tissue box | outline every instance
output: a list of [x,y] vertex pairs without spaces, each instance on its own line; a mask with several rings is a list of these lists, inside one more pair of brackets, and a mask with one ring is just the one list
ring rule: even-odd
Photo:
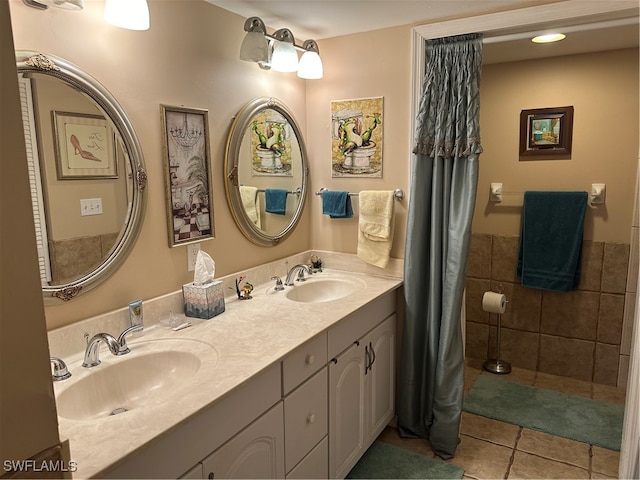
[[196,285],[192,283],[183,285],[184,312],[187,317],[192,317],[205,319],[209,319],[224,312],[225,310],[225,305],[222,280],[218,280],[204,285]]

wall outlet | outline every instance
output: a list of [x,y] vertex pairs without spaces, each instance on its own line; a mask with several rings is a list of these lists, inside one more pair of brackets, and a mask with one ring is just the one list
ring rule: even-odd
[[187,246],[188,262],[188,271],[194,271],[197,259],[197,255],[200,250],[200,243],[192,244]]

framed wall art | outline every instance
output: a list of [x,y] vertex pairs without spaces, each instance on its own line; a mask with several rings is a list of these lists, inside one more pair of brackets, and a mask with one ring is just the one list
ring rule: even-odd
[[117,160],[114,147],[115,141],[114,132],[110,124],[103,116],[68,112],[52,111],[52,121],[53,125],[57,175],[59,180],[74,179],[107,178],[117,178]]
[[164,164],[169,236],[169,243],[171,247],[213,238],[214,231],[212,195],[210,188],[210,166],[207,110],[201,109],[161,105],[162,130],[164,143]]
[[368,177],[382,177],[383,155],[383,97],[367,98],[336,101],[331,101],[331,128],[332,136],[331,149],[332,177],[351,177],[355,176]]
[[567,155],[571,153],[572,141],[573,115],[574,110],[572,105],[563,107],[522,110],[520,117],[520,156],[559,155]]

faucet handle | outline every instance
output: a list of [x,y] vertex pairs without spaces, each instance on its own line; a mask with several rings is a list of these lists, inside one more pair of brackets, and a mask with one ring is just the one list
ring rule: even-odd
[[57,357],[50,357],[50,362],[53,367],[52,378],[53,381],[60,381],[68,378],[72,375],[68,370],[67,366],[63,360]]
[[306,281],[305,275],[305,271],[308,275],[312,275],[313,273],[311,269],[308,265],[301,265],[299,269],[298,270],[297,277],[296,281],[301,282],[302,282]]
[[116,355],[123,355],[129,353],[130,349],[127,344],[126,340],[126,336],[130,333],[141,331],[143,330],[143,325],[132,325],[124,330],[119,336],[117,340],[118,348]]
[[271,276],[271,280],[275,280],[276,283],[275,284],[274,290],[276,291],[280,291],[284,290],[284,287],[281,278],[277,276],[273,276],[272,278]]

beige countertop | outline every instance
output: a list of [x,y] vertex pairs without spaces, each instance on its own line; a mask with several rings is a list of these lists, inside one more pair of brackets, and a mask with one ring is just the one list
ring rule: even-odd
[[143,399],[142,405],[122,414],[87,420],[76,420],[59,416],[60,437],[70,441],[71,460],[78,466],[73,478],[95,477],[144,447],[197,413],[211,406],[248,380],[284,358],[287,354],[378,297],[399,287],[403,281],[398,278],[377,276],[333,270],[326,270],[309,278],[308,283],[329,278],[358,279],[365,282],[366,286],[341,299],[319,303],[302,303],[288,300],[283,292],[273,292],[273,282],[255,287],[252,300],[241,301],[227,297],[225,313],[208,320],[203,320],[181,317],[192,322],[193,326],[176,332],[157,323],[146,329],[143,336],[129,339],[131,354],[119,357],[112,355],[103,347],[100,356],[102,363],[91,369],[83,368],[81,353],[65,359],[72,374],[71,379],[61,382],[54,382],[56,396],[85,377],[135,355],[154,348],[166,348],[168,340],[188,340],[210,345],[205,348],[198,348],[201,362],[200,370],[191,378],[187,378],[170,393],[162,391]]

